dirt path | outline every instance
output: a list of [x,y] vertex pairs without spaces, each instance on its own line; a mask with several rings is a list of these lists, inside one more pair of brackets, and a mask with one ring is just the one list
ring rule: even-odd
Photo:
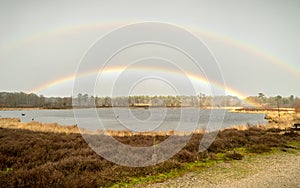
[[300,188],[300,152],[299,150],[292,153],[280,153],[268,155],[262,155],[254,157],[248,157],[240,161],[236,161],[228,163],[222,163],[199,172],[190,172],[181,177],[170,179],[164,182],[148,185],[139,185],[135,187],[147,187],[151,188],[170,187],[209,187],[216,188],[214,187],[223,188],[227,187],[250,188],[280,188],[284,187],[295,188]]

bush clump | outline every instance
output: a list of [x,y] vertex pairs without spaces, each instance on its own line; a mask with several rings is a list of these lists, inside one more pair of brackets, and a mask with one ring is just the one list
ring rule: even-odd
[[241,154],[235,151],[233,152],[227,152],[225,156],[230,159],[237,160],[242,160],[244,156]]

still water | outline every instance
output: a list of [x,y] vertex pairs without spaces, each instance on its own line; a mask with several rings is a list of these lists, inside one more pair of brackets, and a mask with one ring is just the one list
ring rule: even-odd
[[[146,109],[140,108],[136,109],[120,108],[102,108],[98,109],[86,109],[66,110],[46,110],[0,111],[0,117],[9,117],[20,118],[22,122],[38,121],[44,123],[53,123],[55,122],[61,125],[73,125],[77,124],[78,126],[92,130],[101,129],[121,130],[128,129],[134,131],[150,131],[167,130],[190,131],[197,129],[206,129],[204,128],[216,129],[230,127],[234,125],[248,125],[246,124],[254,125],[267,123],[264,119],[264,114],[233,113],[221,110],[201,110],[194,108],[152,108]],[[224,118],[222,115],[224,111]],[[23,117],[22,114],[26,114]]]

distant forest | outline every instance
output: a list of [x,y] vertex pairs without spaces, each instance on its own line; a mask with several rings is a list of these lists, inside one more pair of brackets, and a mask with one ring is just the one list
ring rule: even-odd
[[[0,107],[5,108],[37,108],[60,109],[76,107],[108,107],[115,106],[124,107],[128,106],[132,107],[147,106],[164,107],[162,106],[171,107],[209,107],[213,106],[222,107],[226,106],[229,107],[250,107],[250,105],[244,101],[235,96],[208,96],[204,94],[200,94],[197,96],[140,96],[118,97],[111,98],[107,97],[90,96],[87,94],[79,94],[75,97],[51,97],[45,97],[42,95],[37,95],[32,93],[28,94],[21,92],[16,93],[4,92],[0,92]],[[250,101],[256,103],[262,108],[289,107],[294,107],[300,104],[300,98],[292,96],[288,97],[284,97],[278,96],[268,97],[261,93],[260,93],[256,96],[250,96],[246,98],[246,101]]]

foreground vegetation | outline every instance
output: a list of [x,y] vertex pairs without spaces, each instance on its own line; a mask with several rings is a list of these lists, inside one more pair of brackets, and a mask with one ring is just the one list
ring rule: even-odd
[[[214,164],[220,161],[235,160],[240,160],[246,155],[269,152],[278,149],[285,151],[289,148],[299,149],[300,137],[299,133],[277,128],[263,129],[249,126],[247,130],[229,129],[221,131],[207,151],[200,153],[198,151],[199,143],[203,136],[202,134],[194,134],[188,144],[178,153],[170,159],[164,162],[153,166],[138,168],[121,166],[107,161],[90,149],[80,134],[76,133],[60,133],[42,132],[20,129],[0,128],[0,187],[100,187],[104,187],[116,185],[129,185],[134,183],[138,183],[152,181],[161,181],[169,177],[177,176],[188,170],[203,168]],[[134,146],[149,146],[164,140],[169,136],[157,136],[135,135],[133,136],[117,136],[116,139],[126,144]],[[134,157],[127,154],[130,159],[134,160]],[[178,140],[182,137],[178,135]]]

